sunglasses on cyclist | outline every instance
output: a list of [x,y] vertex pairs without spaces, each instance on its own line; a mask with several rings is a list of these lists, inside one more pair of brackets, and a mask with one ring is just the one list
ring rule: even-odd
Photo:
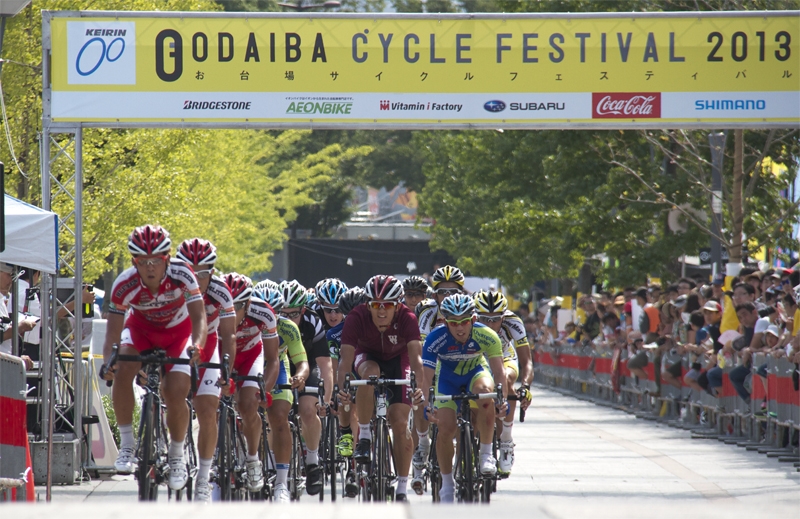
[[145,267],[152,266],[159,266],[163,264],[167,261],[168,257],[167,255],[151,258],[144,259],[146,258],[133,257],[133,260],[136,265]]
[[199,279],[204,279],[208,277],[214,272],[213,268],[209,269],[203,270],[198,270],[194,272],[196,277]]
[[375,310],[395,308],[398,303],[394,301],[371,301],[367,303],[370,308]]
[[242,301],[244,302],[239,302],[234,304],[234,310],[237,311],[242,310],[245,306],[247,303],[247,301]]
[[427,294],[425,292],[417,291],[408,291],[410,292],[405,292],[405,296],[408,297],[423,297]]
[[297,311],[291,312],[287,312],[281,311],[280,314],[282,316],[289,319],[293,319],[299,317],[303,311],[299,310]]
[[478,315],[478,320],[484,323],[495,323],[499,322],[503,320],[503,316],[488,316],[480,315],[479,317]]
[[338,307],[326,307],[322,306],[324,313],[329,314],[343,313],[342,312]]
[[434,291],[439,295],[445,295],[445,296],[457,294],[461,292],[460,289],[456,288],[441,288]]
[[452,319],[446,319],[446,323],[451,325],[458,326],[463,325],[469,322],[471,322],[472,318],[473,317],[466,317],[468,318],[458,319],[460,320]]

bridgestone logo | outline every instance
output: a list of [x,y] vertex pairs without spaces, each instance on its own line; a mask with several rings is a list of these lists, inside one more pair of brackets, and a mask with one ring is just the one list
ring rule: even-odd
[[251,110],[251,102],[237,101],[223,101],[211,102],[207,101],[197,102],[199,101],[184,100],[183,110]]
[[286,111],[287,114],[350,114],[353,103],[351,102],[291,102]]

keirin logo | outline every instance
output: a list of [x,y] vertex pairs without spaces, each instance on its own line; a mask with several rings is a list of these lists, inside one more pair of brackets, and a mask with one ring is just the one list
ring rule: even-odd
[[380,110],[390,110],[390,101],[388,100],[381,100],[380,103]]
[[622,118],[626,119],[645,118],[661,118],[661,93],[593,93],[593,118]]
[[67,22],[68,84],[136,84],[136,22]]

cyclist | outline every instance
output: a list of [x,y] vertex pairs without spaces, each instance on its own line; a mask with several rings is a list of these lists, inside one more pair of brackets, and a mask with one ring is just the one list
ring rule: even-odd
[[[349,413],[340,406],[338,413],[340,427],[337,448],[340,455],[344,457],[349,457],[353,456],[354,437],[351,425],[356,409],[352,406]],[[353,309],[366,301],[366,294],[361,287],[355,287],[346,291],[338,300],[338,307],[345,318]],[[344,319],[338,324],[329,330],[326,334],[331,355],[334,372],[338,372],[341,342],[341,336],[344,325]],[[356,497],[358,493],[358,487],[355,481],[355,475],[349,471],[347,475],[345,486],[345,492],[348,497]]]
[[[464,276],[461,270],[453,266],[447,265],[436,270],[432,277],[434,295],[432,299],[426,299],[420,302],[415,309],[419,323],[421,340],[424,341],[429,333],[436,327],[444,323],[444,318],[438,308],[445,297],[454,294],[463,293]],[[428,424],[423,414],[419,413],[415,417],[415,425],[418,439],[412,462],[414,467],[414,476],[412,480],[412,489],[420,496],[423,492],[424,482],[422,478],[422,470],[428,457],[430,449],[430,440],[428,434]]]
[[[321,379],[324,383],[325,391],[324,401],[329,403],[332,397],[333,387],[333,375],[330,354],[327,345],[323,323],[313,311],[307,309],[307,291],[298,281],[281,282],[280,288],[284,299],[284,306],[280,314],[296,324],[299,329],[308,360],[309,374],[304,385],[317,388]],[[321,437],[321,423],[318,413],[319,398],[317,394],[300,392],[299,410],[306,447],[306,490],[311,495],[317,495],[322,489],[322,474],[319,464],[319,445]]]
[[[197,279],[190,266],[184,262],[170,258],[171,240],[168,232],[160,226],[146,225],[134,229],[128,238],[128,249],[132,256],[133,265],[118,276],[112,287],[106,338],[104,345],[104,361],[107,365],[114,343],[119,344],[119,355],[136,355],[155,348],[164,349],[168,358],[189,358],[188,347],[203,349],[207,333],[206,313]],[[161,391],[167,410],[167,427],[170,433],[168,486],[177,491],[185,486],[188,477],[184,457],[184,442],[190,417],[185,399],[191,386],[189,365],[166,365]],[[135,402],[132,386],[133,380],[141,368],[141,364],[134,362],[119,362],[104,375],[107,380],[116,380],[111,393],[121,439],[120,450],[114,466],[119,474],[132,474],[136,463],[133,429],[133,411]]]
[[[501,340],[495,332],[485,325],[475,322],[475,305],[469,295],[455,294],[445,298],[440,305],[440,310],[446,321],[446,325],[435,329],[426,339],[423,349],[424,387],[430,387],[435,373],[437,378],[436,387],[437,394],[452,395],[461,393],[461,388],[476,394],[492,392],[497,385],[506,383]],[[442,502],[452,502],[454,498],[453,459],[453,440],[457,431],[455,402],[440,402],[435,405],[429,418],[438,424],[438,433],[436,446],[442,481],[440,496]],[[498,414],[504,416],[507,408],[498,409],[488,400],[482,400],[477,404],[475,426],[480,438],[480,456],[479,471],[485,475],[495,475],[497,470],[496,461],[492,453],[494,423]],[[507,389],[503,386],[504,397]]]
[[[271,306],[266,302],[253,296],[253,283],[248,277],[234,272],[225,276],[224,281],[229,288],[233,299],[236,324],[236,356],[231,360],[232,372],[244,376],[258,376],[263,374],[265,384],[274,384],[278,377],[278,355],[279,343],[277,331],[277,319]],[[262,464],[258,457],[258,450],[261,434],[261,421],[258,410],[261,400],[259,384],[255,381],[248,380],[237,383],[236,400],[237,409],[242,420],[242,429],[247,443],[246,464],[249,491],[258,492],[264,486]]]
[[419,276],[409,276],[408,278],[404,279],[402,283],[404,292],[404,297],[403,302],[409,309],[415,309],[419,303],[423,301],[427,296],[427,292],[430,287],[425,279]]
[[[273,403],[267,410],[268,419],[271,429],[270,442],[275,461],[276,479],[274,494],[276,502],[289,502],[291,498],[287,485],[290,460],[292,453],[292,440],[288,417],[294,399],[291,390],[272,390]],[[295,323],[279,314],[278,318],[279,352],[279,375],[276,382],[266,387],[289,384],[296,388],[302,388],[309,374],[309,370],[306,353],[302,343],[300,331]],[[283,297],[277,284],[262,284],[257,292],[260,297],[268,302],[276,312],[281,312],[284,305]],[[295,369],[295,375],[290,377],[290,360]]]
[[[530,386],[533,376],[531,353],[524,325],[520,317],[508,309],[508,301],[502,292],[481,290],[475,295],[474,300],[479,322],[492,329],[500,337],[503,348],[503,360],[505,375],[504,387],[510,390],[519,379],[522,383],[520,390],[521,406],[527,409],[531,399]],[[516,401],[509,401],[509,413],[504,419],[498,420],[497,426],[500,436],[498,468],[501,474],[510,474],[514,461],[514,447],[512,431]]]
[[[369,300],[367,305],[359,305],[349,313],[342,332],[338,380],[339,386],[344,387],[345,375],[354,370],[361,379],[383,375],[390,379],[408,379],[412,369],[419,378],[421,367],[419,329],[416,317],[410,309],[399,302],[403,294],[402,283],[392,276],[378,275],[369,279],[364,289]],[[388,412],[388,419],[392,432],[395,467],[398,474],[395,501],[406,501],[408,475],[413,445],[408,427],[410,400],[405,387],[390,386],[391,396]],[[369,423],[374,411],[373,388],[361,385],[356,394],[356,404],[359,427],[359,440],[354,453],[356,461],[366,463],[370,460],[371,432]],[[349,395],[343,392],[339,394],[343,403],[349,402]],[[420,398],[423,392],[418,388],[414,398]]]
[[[230,290],[222,279],[214,275],[214,265],[217,259],[216,248],[209,241],[197,238],[181,242],[175,257],[190,265],[197,278],[205,307],[208,330],[207,340],[200,354],[200,363],[219,363],[222,355],[228,354],[231,358],[235,358],[236,326],[234,305]],[[194,500],[204,504],[211,500],[211,489],[209,485],[209,474],[217,441],[217,412],[219,404],[220,387],[227,387],[228,381],[219,378],[220,374],[219,370],[201,368],[198,373],[198,386],[193,402],[199,424],[199,430],[197,446],[199,458],[198,471],[194,491]]]

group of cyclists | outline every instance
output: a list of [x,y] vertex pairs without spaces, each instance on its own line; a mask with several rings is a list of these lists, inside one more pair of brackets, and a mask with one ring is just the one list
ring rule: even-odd
[[[360,384],[354,394],[346,389],[350,380],[388,379],[417,381],[416,387],[389,385],[387,419],[391,433],[395,475],[393,500],[407,501],[408,486],[420,496],[426,489],[423,472],[431,450],[430,424],[436,424],[435,451],[441,478],[438,496],[441,502],[453,502],[456,489],[453,474],[454,440],[458,431],[456,402],[430,398],[426,388],[435,387],[437,395],[497,393],[498,398],[474,400],[471,419],[480,441],[476,467],[480,474],[509,476],[514,462],[513,424],[516,404],[526,409],[531,400],[532,357],[522,320],[508,309],[508,301],[500,291],[483,290],[468,296],[462,271],[449,265],[435,271],[430,282],[415,275],[401,281],[391,275],[375,275],[362,287],[348,288],[340,279],[323,279],[310,291],[294,280],[277,283],[267,280],[256,283],[240,273],[216,274],[217,249],[207,240],[196,238],[181,242],[173,256],[169,232],[154,224],[134,229],[127,242],[133,265],[119,275],[112,287],[101,377],[113,383],[112,398],[120,436],[119,454],[114,466],[119,474],[131,474],[137,469],[133,383],[142,366],[135,361],[109,362],[112,351],[130,357],[161,349],[169,359],[190,359],[188,363],[165,364],[160,390],[169,434],[167,484],[174,492],[184,489],[189,478],[184,443],[191,418],[186,396],[190,394],[199,427],[193,498],[200,503],[212,501],[211,477],[218,435],[217,411],[221,396],[233,395],[246,445],[246,485],[252,493],[264,487],[264,460],[259,457],[263,421],[258,408],[266,408],[275,477],[273,499],[279,503],[291,500],[287,482],[292,451],[289,415],[297,395],[297,408],[303,431],[306,490],[312,496],[322,491],[323,475],[319,451],[323,416],[337,415],[339,426],[337,453],[358,463],[370,463],[373,441],[371,423],[376,407],[373,388]],[[234,377],[221,376],[223,358]],[[196,366],[196,384],[191,382],[192,365]]]

